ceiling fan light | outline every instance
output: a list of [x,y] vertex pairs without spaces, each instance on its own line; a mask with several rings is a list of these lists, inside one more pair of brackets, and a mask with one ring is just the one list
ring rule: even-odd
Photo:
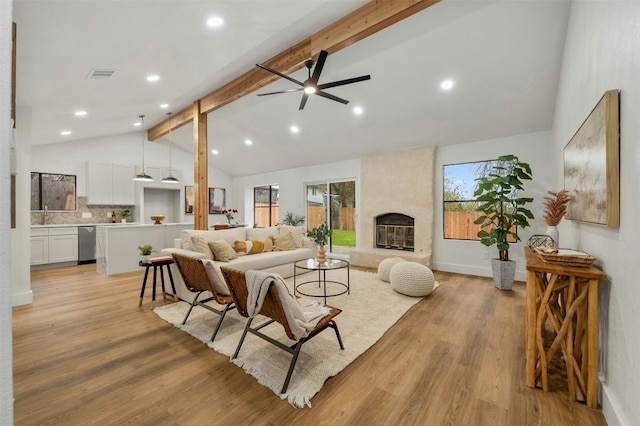
[[316,93],[317,89],[313,86],[305,86],[304,88],[304,92],[307,94],[312,94]]

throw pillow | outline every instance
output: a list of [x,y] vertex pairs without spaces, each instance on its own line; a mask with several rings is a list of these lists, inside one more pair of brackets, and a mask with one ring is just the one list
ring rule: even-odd
[[292,237],[295,247],[299,248],[304,246],[303,237],[304,239],[305,233],[304,228],[298,226],[282,225],[278,225],[278,230],[280,234],[286,233],[290,233]]
[[230,293],[220,269],[218,265],[214,261],[206,259],[203,259],[202,261],[204,265],[208,276],[213,285],[213,287],[219,294],[226,295],[230,295]]
[[267,252],[273,251],[273,241],[271,238],[267,238],[263,240],[264,246],[264,251]]
[[234,244],[234,246],[235,250],[238,255],[243,255],[248,254],[251,252],[252,248],[252,242],[250,241],[246,241],[236,240]]
[[296,248],[291,233],[282,233],[284,234],[279,234],[272,237],[275,251],[282,251],[295,250]]
[[190,238],[194,251],[204,254],[206,259],[210,259],[210,260],[214,259],[214,255],[212,251],[209,246],[209,242],[211,242],[211,240],[207,235],[195,234],[190,236]]
[[233,259],[237,259],[237,254],[230,244],[224,240],[215,240],[217,241],[210,242],[209,246],[214,255],[214,259],[220,261],[224,262],[228,262]]
[[264,242],[255,240],[250,243],[252,243],[252,247],[248,253],[249,254],[255,254],[264,252]]

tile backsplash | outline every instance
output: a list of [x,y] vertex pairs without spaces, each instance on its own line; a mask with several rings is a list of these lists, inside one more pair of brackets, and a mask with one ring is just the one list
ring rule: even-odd
[[[86,197],[77,197],[77,210],[73,211],[49,211],[47,224],[71,224],[86,224],[111,223],[111,213],[115,211],[116,214],[128,208],[131,212],[127,218],[127,221],[132,222],[135,210],[135,206],[117,205],[111,205],[105,206],[95,205],[87,206],[86,201]],[[40,225],[44,224],[44,211],[31,211],[31,225]],[[91,217],[83,217],[83,213],[90,213]],[[120,222],[120,217],[117,215],[117,222]]]

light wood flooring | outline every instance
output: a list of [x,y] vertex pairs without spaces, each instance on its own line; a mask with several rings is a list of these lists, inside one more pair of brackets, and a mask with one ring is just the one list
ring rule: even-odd
[[312,408],[296,409],[207,346],[158,318],[149,308],[149,290],[142,307],[137,307],[143,271],[107,277],[97,274],[94,264],[32,272],[33,305],[13,308],[15,425],[215,425],[219,424],[256,425],[606,425],[602,412],[568,400],[561,360],[548,393],[525,386],[524,345],[524,283],[516,284],[513,292],[496,291],[490,279],[445,273],[435,273],[442,286],[416,305],[370,349],[327,383],[312,400]]

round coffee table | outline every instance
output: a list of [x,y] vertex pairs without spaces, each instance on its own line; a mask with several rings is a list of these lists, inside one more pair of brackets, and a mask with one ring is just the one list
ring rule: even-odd
[[[350,292],[350,265],[348,261],[339,259],[327,258],[326,262],[322,264],[318,263],[317,259],[313,258],[294,262],[294,294],[299,293],[305,296],[314,297],[323,297],[325,305],[327,297],[332,297],[341,295]],[[346,283],[333,280],[327,280],[326,276],[326,272],[332,270],[337,270],[340,269],[346,269],[347,274],[346,279]],[[298,283],[297,282],[298,274],[303,271],[318,271],[318,278]],[[308,288],[310,284],[315,284],[318,288],[322,287],[322,294],[312,294]],[[329,283],[331,288],[329,294],[327,291],[327,283]],[[302,287],[307,287],[304,292],[301,289]]]

